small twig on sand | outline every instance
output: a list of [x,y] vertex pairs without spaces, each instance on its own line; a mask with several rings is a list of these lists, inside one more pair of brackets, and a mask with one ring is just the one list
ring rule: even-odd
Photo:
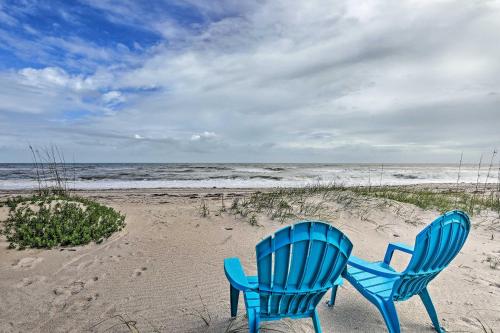
[[200,293],[198,289],[197,292],[203,307],[203,311],[206,315],[206,316],[200,311],[196,309],[195,308],[196,313],[204,322],[206,326],[210,326],[210,324],[212,320],[210,313],[205,303],[202,298],[201,294]]
[[131,320],[126,320],[122,315],[118,314],[111,317],[104,319],[90,327],[89,331],[93,331],[95,328],[104,323],[115,318],[119,318],[120,322],[109,327],[102,331],[104,332],[108,331],[117,326],[121,325],[125,325],[131,333],[139,333],[139,331],[136,326],[137,325],[137,321]]
[[156,333],[160,333],[160,331],[156,326],[151,323],[151,321],[141,315],[137,315],[140,317],[146,322],[153,328],[153,331],[152,332]]
[[493,333],[493,331],[488,325],[483,323],[478,317],[474,317],[480,324],[482,328],[485,333]]
[[393,223],[388,223],[386,224],[381,224],[376,226],[375,230],[377,231],[386,229],[387,227],[397,225]]

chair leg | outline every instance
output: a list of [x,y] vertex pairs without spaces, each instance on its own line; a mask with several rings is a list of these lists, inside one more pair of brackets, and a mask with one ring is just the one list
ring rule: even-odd
[[316,309],[315,309],[312,317],[314,328],[316,333],[322,333],[319,317]]
[[420,297],[430,317],[434,327],[436,331],[440,333],[444,332],[439,323],[438,317],[427,288],[424,288],[419,294]]
[[231,317],[236,317],[237,315],[238,305],[239,295],[240,291],[232,286],[231,284],[230,287],[230,299],[231,313]]
[[259,308],[249,308],[247,312],[249,329],[249,333],[259,333],[260,325],[260,319]]
[[399,321],[394,302],[391,300],[386,301],[379,301],[377,306],[383,317],[387,327],[389,333],[400,333],[400,326]]
[[336,297],[338,286],[336,285],[334,285],[331,290],[331,298],[329,302],[327,302],[328,307],[333,307],[335,303]]

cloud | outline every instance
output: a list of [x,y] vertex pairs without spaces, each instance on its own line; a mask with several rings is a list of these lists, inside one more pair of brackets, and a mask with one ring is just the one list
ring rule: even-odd
[[28,85],[39,87],[49,87],[51,86],[67,88],[77,91],[87,89],[93,89],[94,85],[91,78],[80,75],[74,75],[72,76],[66,73],[63,69],[56,67],[47,67],[42,69],[26,68],[19,71],[22,83]]
[[191,137],[191,141],[195,141],[211,139],[212,139],[218,136],[213,132],[204,131],[203,133],[197,134],[193,134]]
[[117,105],[126,101],[126,99],[121,92],[117,91],[110,91],[102,95],[102,98],[104,102],[108,105],[112,106]]
[[[95,159],[119,160],[135,153],[134,158],[155,161],[227,161],[348,162],[457,161],[462,150],[469,161],[475,161],[481,152],[491,150],[499,144],[497,132],[500,85],[500,53],[496,33],[500,28],[500,8],[492,2],[340,1],[318,1],[292,3],[285,1],[260,2],[251,5],[232,1],[218,2],[176,1],[169,10],[146,11],[139,2],[87,1],[87,5],[99,10],[113,24],[155,32],[163,39],[153,45],[132,39],[127,43],[105,48],[81,37],[40,37],[38,42],[43,56],[50,60],[53,47],[70,55],[56,65],[4,71],[0,81],[1,112],[28,112],[40,114],[40,123],[47,127],[38,137],[56,137],[69,142],[72,149],[88,157],[95,143],[103,143]],[[70,120],[80,134],[65,132],[55,116],[65,111],[88,109],[90,116]],[[33,49],[27,41],[19,43],[9,33],[0,35],[17,54],[30,55]],[[6,120],[11,126],[23,127],[26,120],[18,115],[16,120]],[[76,70],[81,62],[85,70]]]

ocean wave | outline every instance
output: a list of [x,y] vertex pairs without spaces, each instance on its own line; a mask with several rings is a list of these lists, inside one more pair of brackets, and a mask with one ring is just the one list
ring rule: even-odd
[[277,180],[281,180],[284,178],[282,177],[275,176],[261,175],[254,175],[256,176],[251,176],[248,178],[253,179],[262,179]]
[[[385,165],[383,170],[375,165],[353,164],[217,164],[212,165],[180,163],[176,164],[81,164],[69,165],[68,172],[69,183],[81,188],[128,188],[139,187],[143,188],[164,187],[248,187],[298,186],[319,182],[324,184],[335,183],[349,186],[366,185],[376,183],[387,185],[403,185],[427,183],[456,183],[459,165],[408,165]],[[37,187],[35,168],[29,164],[0,164],[0,189],[28,188]],[[477,165],[463,165],[461,169],[460,182],[475,183],[477,179]],[[497,182],[496,174],[487,176],[487,168],[483,168],[480,173],[480,183],[487,181],[491,183]]]
[[393,177],[400,179],[419,179],[419,177],[415,175],[409,175],[405,174],[397,173],[392,175],[395,176]]

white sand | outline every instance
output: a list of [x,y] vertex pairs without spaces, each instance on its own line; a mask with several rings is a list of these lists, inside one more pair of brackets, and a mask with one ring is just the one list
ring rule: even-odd
[[[102,243],[69,249],[9,251],[5,239],[0,237],[0,332],[136,332],[225,332],[229,325],[236,331],[245,332],[245,324],[243,299],[240,299],[239,317],[232,323],[229,317],[229,287],[223,271],[223,258],[230,256],[240,257],[247,273],[255,273],[255,243],[284,226],[263,216],[258,217],[259,227],[252,226],[247,222],[228,213],[214,215],[220,207],[220,198],[207,198],[212,213],[205,219],[199,215],[200,197],[190,198],[191,193],[216,193],[222,190],[200,190],[150,190],[96,191],[83,193],[126,213],[126,228]],[[487,219],[473,220],[473,225],[484,224],[473,229],[461,253],[429,286],[442,324],[449,332],[496,332],[500,330],[500,264],[494,269],[489,261],[500,257],[500,233],[487,228]],[[353,254],[372,260],[381,260],[389,241],[405,241],[411,243],[421,228],[440,214],[401,204],[391,207],[383,207],[374,201],[348,210],[337,204],[337,212],[328,220],[347,234],[354,244]],[[335,310],[321,304],[318,308],[324,332],[384,332],[385,326],[377,310],[347,283],[339,290]],[[397,305],[403,332],[432,332],[431,323],[418,297]],[[285,321],[265,323],[261,327],[288,332],[313,332],[311,320]],[[405,254],[394,257],[397,268],[404,268]],[[0,208],[0,219],[5,217],[7,208]],[[227,197],[236,190],[226,190]],[[226,198],[226,206],[230,205],[231,199]]]

